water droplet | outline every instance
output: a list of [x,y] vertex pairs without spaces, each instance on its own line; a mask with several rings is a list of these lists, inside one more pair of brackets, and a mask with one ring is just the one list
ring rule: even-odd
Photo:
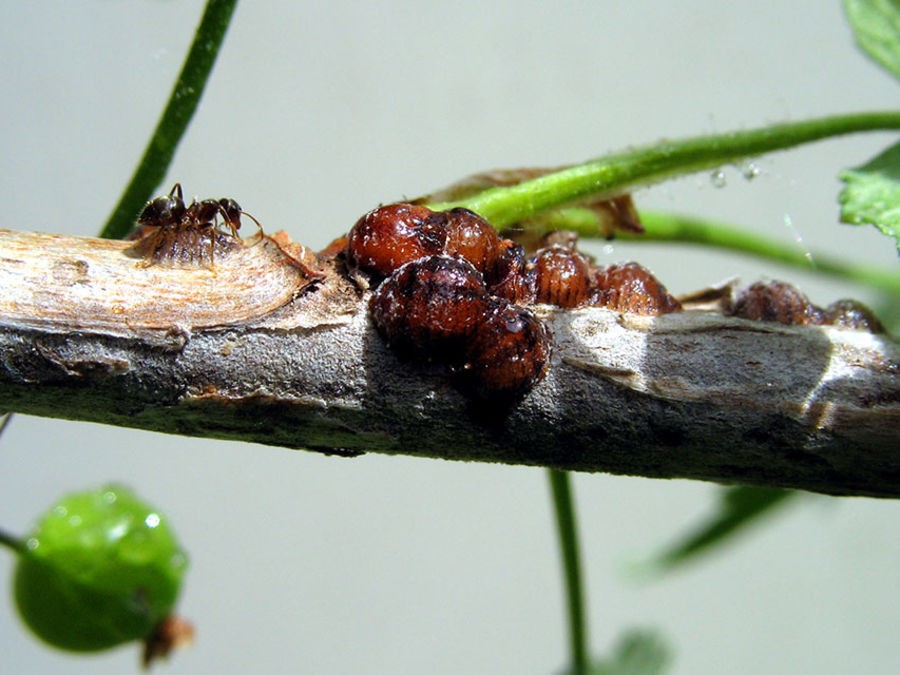
[[744,178],[749,181],[753,180],[760,175],[760,168],[755,162],[747,160],[741,163],[739,168]]
[[154,513],[149,513],[146,517],[144,522],[147,527],[152,528],[156,528],[160,523],[160,518],[158,514]]
[[79,527],[83,521],[81,515],[73,515],[68,519],[68,524],[73,527]]
[[611,244],[605,244],[602,249],[603,253],[608,256],[613,255],[614,251],[614,246]]
[[103,493],[101,499],[104,504],[114,504],[117,499],[117,495],[113,490],[108,490]]
[[65,517],[68,515],[68,511],[65,506],[60,504],[61,505],[56,505],[53,509],[53,514],[60,517]]
[[108,541],[113,542],[117,541],[126,535],[128,530],[128,524],[124,522],[121,522],[112,527],[107,530],[106,537]]
[[26,547],[30,552],[38,548],[40,543],[37,538],[31,537],[26,542]]
[[717,169],[711,173],[710,177],[710,181],[713,186],[717,188],[722,188],[726,186],[727,182],[725,173],[722,169]]

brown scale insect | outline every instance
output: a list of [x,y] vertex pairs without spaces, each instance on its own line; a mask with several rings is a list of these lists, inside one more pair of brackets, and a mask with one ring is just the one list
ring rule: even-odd
[[524,247],[508,239],[503,239],[500,245],[500,251],[493,275],[493,279],[489,284],[489,292],[494,295],[518,304],[531,304],[534,300],[534,290],[526,274],[526,264]]
[[865,304],[849,299],[841,299],[828,306],[824,311],[827,324],[841,328],[867,331],[873,333],[884,333],[885,329],[875,314]]
[[589,260],[581,254],[568,247],[558,245],[538,250],[528,267],[528,277],[534,289],[534,301],[566,308],[573,308],[582,305],[589,300],[592,289],[592,272]]
[[501,241],[494,227],[487,221],[476,213],[464,208],[455,208],[440,214],[435,214],[444,218],[446,231],[446,239],[443,251],[446,255],[462,257],[472,263],[488,280],[493,281],[496,269],[501,253]]
[[480,323],[487,307],[487,295],[482,276],[469,261],[443,256],[432,256],[407,263],[391,274],[373,293],[370,303],[373,321],[378,331],[391,347],[406,355],[423,357],[449,364],[461,359],[467,342]]
[[743,290],[731,304],[725,307],[725,313],[735,317],[764,322],[775,322],[787,325],[817,325],[825,323],[826,318],[821,309],[812,304],[806,296],[790,283],[777,281],[755,283]]
[[434,212],[423,206],[401,203],[379,207],[369,212],[357,221],[348,235],[347,248],[347,257],[350,267],[384,278],[404,264],[423,257],[441,253],[446,239],[446,230],[441,219],[434,219]]
[[[147,203],[137,220],[137,228],[133,236],[137,240],[136,249],[143,252],[146,264],[163,262],[186,263],[203,262],[208,256],[208,264],[213,265],[216,246],[229,251],[240,239],[238,232],[241,226],[241,215],[247,215],[256,223],[261,234],[263,229],[257,220],[242,210],[239,204],[231,198],[193,200],[190,205],[185,205],[181,184],[176,183],[168,195],[155,198]],[[229,228],[227,233],[220,231],[221,226]],[[223,223],[217,222],[220,216]]]
[[848,299],[839,300],[823,309],[811,303],[807,296],[789,283],[777,281],[756,283],[743,290],[733,301],[724,308],[726,314],[752,320],[774,322],[790,325],[829,325],[844,329],[861,330],[873,333],[884,333],[884,327],[872,311],[862,303]]
[[657,315],[681,311],[681,305],[647,269],[637,263],[631,263],[613,265],[596,270],[594,274],[594,290],[589,302],[591,306],[606,307],[616,311],[647,315]]
[[464,390],[480,399],[502,405],[511,402],[525,394],[545,376],[549,364],[551,349],[550,335],[545,325],[527,309],[510,303],[500,298],[489,299],[489,303],[480,324],[467,344],[465,364],[455,372]]

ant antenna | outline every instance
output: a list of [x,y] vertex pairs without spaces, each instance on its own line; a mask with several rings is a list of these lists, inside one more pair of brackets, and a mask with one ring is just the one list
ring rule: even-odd
[[264,231],[262,226],[260,222],[251,214],[243,210],[240,210],[241,215],[249,217],[256,225],[258,229],[257,235],[260,235],[260,241],[263,235],[264,235]]

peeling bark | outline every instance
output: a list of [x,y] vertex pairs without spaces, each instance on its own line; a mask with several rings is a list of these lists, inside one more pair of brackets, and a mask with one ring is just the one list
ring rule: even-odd
[[887,336],[831,327],[789,326],[725,317],[715,310],[695,308],[653,319],[596,308],[569,310],[540,306],[535,309],[554,335],[553,354],[548,376],[510,410],[492,411],[463,397],[440,367],[400,361],[383,343],[368,321],[367,294],[332,268],[310,275],[310,258],[283,234],[215,255],[215,266],[148,266],[127,242],[0,231],[0,410],[351,455],[374,452],[529,465],[664,478],[682,478],[794,488],[841,495],[900,497],[900,347]]

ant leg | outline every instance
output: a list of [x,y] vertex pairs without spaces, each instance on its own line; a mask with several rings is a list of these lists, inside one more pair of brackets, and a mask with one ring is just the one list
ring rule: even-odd
[[216,236],[217,232],[215,228],[210,228],[209,234],[210,238],[210,246],[209,255],[210,259],[209,268],[213,275],[216,275],[214,256],[216,240]]

